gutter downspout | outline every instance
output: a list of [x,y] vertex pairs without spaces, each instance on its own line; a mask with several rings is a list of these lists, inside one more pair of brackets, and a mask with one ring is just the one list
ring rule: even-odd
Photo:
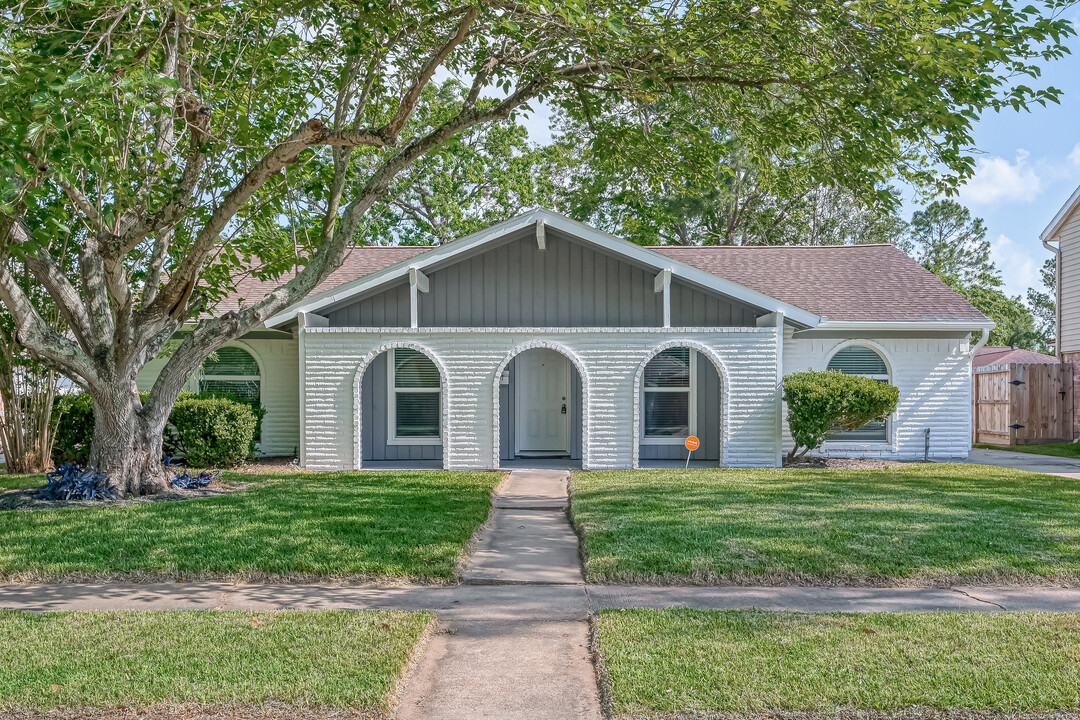
[[991,330],[989,327],[984,327],[981,332],[981,336],[974,346],[972,346],[969,352],[970,357],[974,357],[978,350],[984,346],[988,340]]
[[1042,246],[1054,254],[1055,260],[1055,355],[1060,363],[1062,357],[1061,348],[1061,286],[1061,253],[1060,246],[1052,246],[1047,239],[1041,238]]

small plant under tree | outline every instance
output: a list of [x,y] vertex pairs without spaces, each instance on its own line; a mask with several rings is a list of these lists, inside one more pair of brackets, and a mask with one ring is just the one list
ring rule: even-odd
[[809,451],[819,448],[833,432],[854,430],[874,421],[883,421],[895,411],[900,395],[895,386],[867,377],[846,374],[838,371],[805,371],[786,375],[783,384],[783,398],[787,406],[789,428],[795,444],[787,457],[788,461],[800,461]]

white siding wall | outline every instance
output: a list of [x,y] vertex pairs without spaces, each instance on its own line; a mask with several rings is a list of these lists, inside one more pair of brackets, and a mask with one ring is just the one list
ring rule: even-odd
[[632,467],[637,424],[635,390],[639,370],[656,349],[682,343],[698,349],[720,362],[723,386],[723,464],[727,466],[774,466],[778,459],[778,390],[776,382],[777,328],[645,329],[509,329],[471,328],[410,330],[401,328],[366,329],[310,327],[302,330],[305,356],[305,466],[316,469],[347,469],[357,467],[357,384],[357,369],[394,344],[423,346],[446,372],[444,462],[448,469],[493,468],[496,463],[498,428],[494,404],[496,375],[514,350],[526,347],[564,348],[581,372],[584,408],[583,467],[591,469]]
[[[247,350],[255,357],[261,368],[261,403],[267,412],[263,420],[260,453],[266,456],[291,455],[298,450],[300,441],[299,427],[298,344],[295,339],[246,339],[232,344]],[[140,390],[149,390],[166,362],[165,358],[156,358],[144,367],[137,377],[137,384]],[[191,391],[198,388],[192,379],[185,387]]]
[[1053,239],[1059,240],[1060,252],[1061,305],[1060,312],[1060,352],[1080,351],[1080,210],[1074,210]]
[[[971,359],[968,353],[968,340],[948,339],[870,338],[865,343],[882,352],[891,371],[891,381],[901,392],[898,408],[889,424],[889,443],[828,443],[815,454],[827,456],[899,459],[922,459],[924,450],[924,429],[931,428],[930,458],[935,459],[966,458],[971,444]],[[851,344],[855,339],[789,339],[784,346],[785,373],[803,370],[824,370],[833,352],[841,346]],[[785,452],[792,445],[785,418],[784,431]]]

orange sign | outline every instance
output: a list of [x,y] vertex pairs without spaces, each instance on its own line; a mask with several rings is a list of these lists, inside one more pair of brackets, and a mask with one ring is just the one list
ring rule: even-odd
[[700,441],[698,437],[694,436],[688,436],[685,441],[685,447],[690,451],[697,450],[700,446]]

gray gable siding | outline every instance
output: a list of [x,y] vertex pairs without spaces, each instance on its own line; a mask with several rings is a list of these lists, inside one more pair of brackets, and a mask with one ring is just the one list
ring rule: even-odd
[[363,414],[361,426],[361,435],[362,461],[442,461],[442,445],[392,445],[387,442],[388,432],[388,354],[384,352],[371,362],[362,379],[361,393]]
[[[641,268],[549,229],[545,251],[539,251],[532,231],[428,273],[431,291],[419,295],[419,322],[422,327],[657,327],[663,325],[663,295],[653,292],[654,271]],[[755,308],[676,281],[671,288],[672,326],[755,326]],[[331,327],[408,327],[410,323],[409,287],[405,282],[327,313]]]

